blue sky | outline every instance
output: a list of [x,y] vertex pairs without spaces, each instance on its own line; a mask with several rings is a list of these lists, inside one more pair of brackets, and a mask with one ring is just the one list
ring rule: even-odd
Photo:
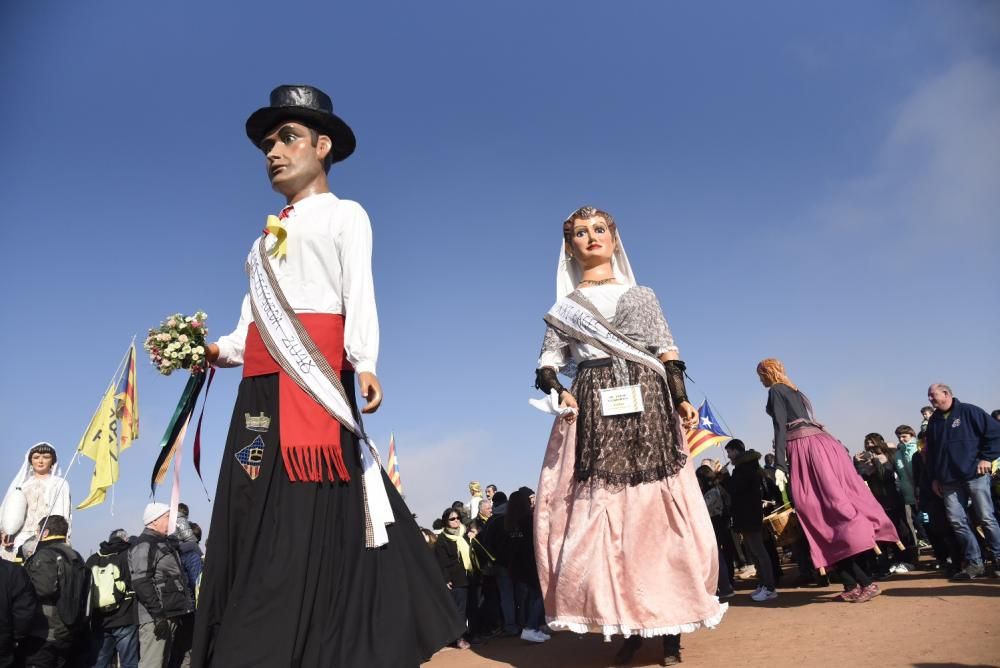
[[[960,400],[1000,408],[998,303],[1000,230],[1000,12],[995,3],[535,3],[401,2],[333,3],[13,3],[0,8],[0,64],[6,156],[0,167],[7,231],[2,275],[9,292],[0,344],[8,353],[2,380],[0,471],[5,485],[29,445],[49,439],[67,463],[128,340],[175,311],[206,310],[213,339],[234,327],[244,289],[243,259],[265,218],[283,203],[268,187],[261,156],[243,135],[243,122],[277,84],[307,82],[325,89],[358,136],[358,152],[330,173],[333,192],[362,203],[372,218],[382,339],[379,373],[387,395],[382,411],[365,423],[379,442],[395,431],[408,501],[426,525],[474,479],[508,488],[535,484],[551,422],[528,406],[545,311],[552,302],[561,220],[578,205],[593,204],[614,213],[639,281],[656,289],[693,378],[693,397],[707,394],[728,425],[754,448],[769,450],[771,434],[753,365],[764,356],[781,356],[830,429],[854,451],[866,433],[917,422],[929,382],[950,382]],[[157,446],[185,379],[160,377],[143,359],[139,372],[142,439],[124,455],[113,517],[107,505],[75,514],[74,543],[86,554],[117,525],[138,532]],[[204,469],[212,492],[240,372],[222,371],[213,388],[206,417]],[[207,526],[211,508],[191,468],[189,438],[183,486],[194,520]],[[92,463],[84,459],[69,476],[76,501],[86,497]]]

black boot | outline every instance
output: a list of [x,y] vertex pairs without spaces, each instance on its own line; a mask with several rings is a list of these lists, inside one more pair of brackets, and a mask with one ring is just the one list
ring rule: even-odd
[[616,654],[614,660],[614,665],[619,666],[624,666],[629,664],[635,654],[642,644],[642,638],[637,635],[632,635],[625,639],[626,640]]
[[663,644],[664,656],[660,663],[661,666],[669,666],[681,663],[680,642],[680,637],[677,633],[673,635],[665,635],[663,638]]

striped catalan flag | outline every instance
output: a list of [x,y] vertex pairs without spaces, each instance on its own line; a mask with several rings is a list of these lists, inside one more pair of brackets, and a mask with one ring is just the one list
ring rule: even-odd
[[713,413],[706,398],[698,408],[699,422],[697,427],[693,428],[686,433],[689,449],[689,456],[694,457],[708,448],[733,438],[723,428]]
[[387,464],[387,475],[400,494],[403,494],[403,486],[401,480],[397,454],[396,453],[394,434],[390,433],[389,448]]
[[118,405],[118,411],[121,422],[119,450],[126,450],[139,435],[139,422],[136,381],[136,352],[134,342],[131,348],[126,366],[115,398]]

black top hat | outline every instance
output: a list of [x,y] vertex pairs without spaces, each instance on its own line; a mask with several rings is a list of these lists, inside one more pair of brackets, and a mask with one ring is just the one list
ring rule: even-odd
[[259,145],[265,135],[281,122],[287,120],[297,120],[320,133],[329,136],[333,143],[331,153],[333,162],[338,162],[347,158],[354,152],[356,145],[355,135],[349,126],[340,118],[334,114],[330,97],[317,88],[306,85],[280,85],[270,93],[270,106],[259,109],[249,116],[246,122],[246,134],[255,145]]

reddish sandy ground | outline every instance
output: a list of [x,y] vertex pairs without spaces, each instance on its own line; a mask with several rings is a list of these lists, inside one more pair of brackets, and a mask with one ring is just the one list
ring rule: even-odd
[[[730,608],[721,625],[713,631],[704,630],[682,637],[682,657],[684,666],[751,668],[759,667],[852,668],[858,666],[932,668],[950,666],[967,668],[1000,667],[1000,580],[984,579],[961,584],[949,582],[937,573],[917,571],[880,583],[884,594],[864,604],[849,604],[833,599],[840,587],[779,589],[779,599],[763,604],[750,601],[746,587],[730,600]],[[608,666],[621,640],[605,644],[598,635],[580,636],[564,632],[537,646],[515,638],[501,638],[468,650],[444,649],[424,665],[433,668],[463,668],[512,666],[518,668],[595,668]],[[661,655],[661,642],[648,639],[631,666],[657,666]]]

